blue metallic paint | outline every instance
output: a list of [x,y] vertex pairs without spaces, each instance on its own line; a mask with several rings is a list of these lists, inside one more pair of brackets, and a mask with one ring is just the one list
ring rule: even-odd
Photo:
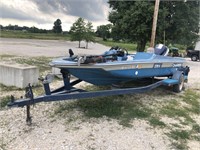
[[73,75],[78,78],[92,84],[99,85],[109,85],[118,83],[123,82],[131,81],[132,80],[136,80],[142,78],[154,77],[165,76],[169,76],[173,74],[173,72],[177,70],[177,68],[154,68],[134,69],[116,70],[107,71],[100,68],[78,68],[80,69],[73,68],[69,68],[65,70],[67,70]]

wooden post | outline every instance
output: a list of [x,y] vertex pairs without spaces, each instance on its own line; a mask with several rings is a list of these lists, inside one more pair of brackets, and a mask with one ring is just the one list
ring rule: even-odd
[[153,20],[152,31],[151,38],[150,47],[154,47],[155,39],[156,31],[157,21],[159,8],[159,4],[160,0],[156,0],[155,3],[154,13]]

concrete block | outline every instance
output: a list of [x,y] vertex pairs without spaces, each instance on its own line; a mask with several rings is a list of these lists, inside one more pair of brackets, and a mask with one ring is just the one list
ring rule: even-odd
[[25,87],[30,83],[32,85],[36,85],[38,84],[39,70],[37,67],[33,66],[19,64],[7,63],[0,63],[0,83],[1,83],[7,86],[15,86],[20,88],[24,88]]

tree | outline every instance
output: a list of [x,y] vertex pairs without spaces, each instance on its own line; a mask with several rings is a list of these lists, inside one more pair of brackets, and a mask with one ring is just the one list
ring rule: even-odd
[[[113,9],[109,16],[109,20],[113,25],[112,35],[117,36],[117,39],[127,39],[133,42],[137,42],[137,51],[144,51],[145,46],[148,41],[150,41],[151,35],[152,23],[154,7],[154,1],[115,1],[109,0],[110,7]],[[186,1],[188,2],[180,1],[161,1],[159,10],[158,19],[156,38],[157,41],[163,41],[163,35],[165,30],[165,38],[169,41],[175,41],[178,43],[190,43],[197,38],[198,28],[198,24],[199,20],[198,17],[198,13],[199,1]]]
[[94,32],[92,28],[93,27],[91,22],[89,22],[86,24],[83,18],[79,17],[81,18],[78,18],[72,26],[70,30],[71,38],[72,41],[79,41],[79,49],[80,47],[80,42],[83,40],[87,41],[86,42],[86,48],[88,48],[88,42],[93,41],[94,41]]
[[62,23],[60,19],[58,19],[54,22],[53,31],[55,33],[61,33],[62,31],[62,26],[61,25]]
[[115,33],[114,35],[119,35],[117,36],[122,38],[120,39],[127,39],[133,42],[137,42],[137,51],[144,51],[145,46],[148,40],[150,39],[151,33],[152,19],[154,7],[154,2],[150,1],[113,1],[109,0],[110,7],[114,10],[110,13],[109,18],[109,22],[110,20],[113,24],[113,29]]
[[153,9],[153,5],[151,1],[146,2],[142,1],[109,1],[110,7],[114,10],[110,13],[109,17],[109,21],[113,22],[113,26],[112,35],[118,36],[114,38],[119,39],[128,39],[133,42],[136,41],[137,43],[137,51],[143,51],[146,44],[146,43],[150,37],[151,32],[150,28],[152,20]]
[[94,42],[95,41],[94,36],[94,30],[92,28],[93,26],[91,22],[88,22],[86,25],[86,31],[84,35],[84,38],[86,42],[86,50],[88,47],[88,42]]
[[111,24],[106,24],[108,25],[101,25],[97,27],[97,31],[96,32],[97,36],[102,37],[104,41],[108,39],[109,37],[110,39],[112,26]]
[[80,47],[80,43],[83,39],[84,41],[84,35],[86,31],[84,19],[80,17],[81,18],[78,18],[75,22],[75,24],[74,22],[70,30],[71,36],[71,40],[74,41],[79,41],[79,49]]
[[166,41],[166,43],[170,43],[174,44],[175,43],[184,45],[189,46],[192,42],[196,41],[198,37],[199,27],[198,28],[199,22],[199,10],[200,2],[198,1],[185,1],[187,2],[179,1],[161,1],[160,6],[160,11],[165,11],[162,16],[160,16],[158,24],[158,30],[157,39],[159,40],[163,40],[162,36],[164,31],[166,33],[165,37]]

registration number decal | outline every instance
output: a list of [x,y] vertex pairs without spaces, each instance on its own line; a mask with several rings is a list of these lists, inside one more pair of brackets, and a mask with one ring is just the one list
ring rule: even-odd
[[162,67],[162,63],[155,63],[153,67],[154,68],[161,68]]

